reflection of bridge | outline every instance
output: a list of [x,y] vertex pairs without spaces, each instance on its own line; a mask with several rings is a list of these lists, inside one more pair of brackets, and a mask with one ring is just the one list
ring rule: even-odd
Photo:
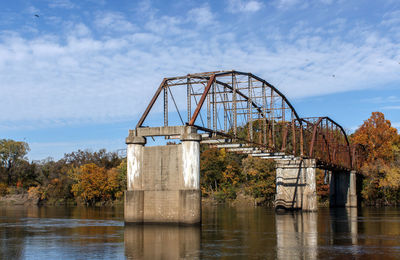
[[[331,171],[331,203],[338,205],[356,206],[355,195],[355,171],[360,163],[358,150],[350,145],[346,134],[342,127],[328,117],[310,118],[300,118],[294,108],[284,95],[268,82],[252,74],[235,71],[226,71],[193,74],[180,77],[165,78],[162,82],[137,125],[135,130],[131,130],[127,139],[128,149],[128,190],[126,194],[126,214],[128,222],[196,222],[200,220],[196,210],[200,211],[199,172],[199,142],[205,143],[234,152],[246,153],[252,156],[277,160],[277,187],[276,206],[316,210],[315,167]],[[164,136],[168,139],[177,138],[181,140],[181,144],[155,147],[143,147],[148,136]],[[163,108],[163,126],[142,126],[157,105]],[[154,206],[147,207],[146,197]],[[170,216],[168,220],[159,213]],[[182,220],[190,216],[194,219]],[[158,212],[156,218],[152,212]]]

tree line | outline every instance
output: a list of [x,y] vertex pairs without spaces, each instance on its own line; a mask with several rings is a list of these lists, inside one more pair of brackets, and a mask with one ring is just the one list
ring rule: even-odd
[[[0,195],[4,196],[8,194],[27,193],[31,196],[36,197],[43,203],[73,203],[96,204],[117,201],[122,201],[123,193],[126,188],[126,173],[127,169],[126,158],[121,158],[116,152],[108,152],[104,149],[97,151],[79,150],[75,152],[65,154],[63,158],[56,161],[50,158],[39,161],[29,162],[26,156],[29,151],[29,145],[24,142],[7,139],[0,139]],[[275,164],[273,160],[266,160],[241,154],[230,153],[223,149],[212,148],[206,145],[201,145],[201,189],[204,197],[210,197],[221,202],[234,199],[240,194],[252,197],[258,203],[270,204],[274,201],[275,189]],[[384,114],[379,112],[373,112],[370,118],[365,121],[350,137],[351,143],[361,145],[364,149],[364,159],[361,171],[363,178],[361,192],[364,203],[368,205],[396,205],[400,203],[400,136],[389,120],[385,119]],[[329,186],[324,180],[324,171],[317,171],[317,192],[321,201],[328,200]]]

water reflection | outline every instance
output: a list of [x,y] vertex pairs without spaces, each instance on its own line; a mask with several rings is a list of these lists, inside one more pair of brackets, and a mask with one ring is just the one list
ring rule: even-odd
[[122,246],[122,242],[123,222],[115,215],[120,215],[120,209],[105,208],[101,209],[97,208],[63,207],[0,207],[0,259],[42,259],[46,258],[51,259],[89,259],[110,258],[118,255]]
[[323,209],[320,213],[314,212],[294,212],[276,215],[277,256],[278,259],[318,259],[322,257],[327,257],[324,246],[342,246],[352,253],[356,253],[360,249],[356,246],[358,243],[358,223],[357,208],[337,208],[330,210],[328,216]]
[[201,229],[200,226],[182,226],[146,225],[127,225],[124,229],[125,256],[129,259],[198,259],[200,254]]
[[296,213],[276,214],[276,219],[277,252],[277,259],[317,259],[317,253],[318,237],[317,226],[318,214],[314,211],[309,213]]
[[358,245],[358,239],[357,235],[358,231],[358,208],[336,208],[331,210],[330,209],[331,237],[331,244],[339,245],[343,244],[350,245]]
[[218,206],[203,208],[203,222],[201,227],[158,226],[123,226],[123,208],[36,207],[0,207],[0,259],[146,259],[311,259],[400,259],[400,208],[373,208],[351,209],[341,208],[333,209],[319,208],[318,213],[306,213],[296,212],[285,214],[276,214],[273,209],[261,207],[231,207]]

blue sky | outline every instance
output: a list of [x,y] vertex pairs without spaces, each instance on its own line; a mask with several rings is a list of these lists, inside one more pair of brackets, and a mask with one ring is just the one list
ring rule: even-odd
[[0,112],[0,137],[27,141],[30,145],[29,159],[60,158],[65,153],[80,149],[104,149],[113,150],[125,148],[124,140],[130,128],[134,127],[162,78],[197,72],[234,69],[253,73],[272,83],[287,96],[301,117],[328,115],[352,132],[374,111],[382,111],[395,127],[400,127],[400,1],[286,0],[273,0],[167,1],[35,0],[0,1]]

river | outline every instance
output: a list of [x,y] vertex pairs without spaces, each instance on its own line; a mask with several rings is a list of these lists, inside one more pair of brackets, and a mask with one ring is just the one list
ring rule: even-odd
[[299,212],[280,214],[276,214],[273,209],[260,207],[254,208],[234,208],[225,206],[203,207],[202,215],[203,222],[201,226],[184,226],[136,225],[124,226],[123,217],[123,208],[48,207],[30,207],[16,206],[12,207],[0,206],[0,259],[180,259],[333,259],[400,259],[400,208],[327,209],[321,207],[317,213],[303,213]]

